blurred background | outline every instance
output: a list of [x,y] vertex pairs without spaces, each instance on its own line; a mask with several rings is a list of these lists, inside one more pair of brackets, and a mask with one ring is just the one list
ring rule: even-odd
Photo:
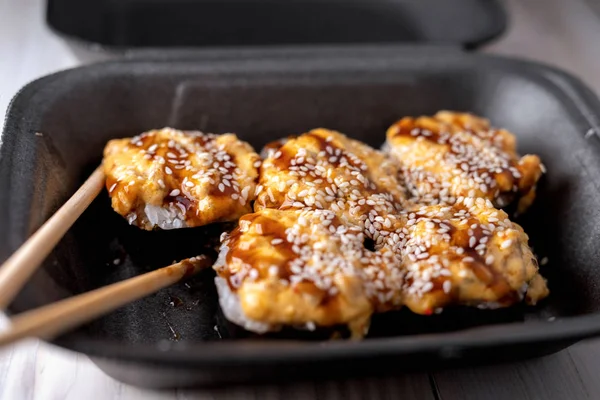
[[42,75],[83,64],[123,56],[146,47],[163,48],[178,46],[202,48],[240,44],[249,45],[281,45],[315,43],[343,43],[403,42],[409,45],[435,45],[541,61],[570,71],[600,92],[600,47],[596,44],[600,36],[600,0],[509,0],[503,1],[481,0],[410,1],[392,0],[363,1],[325,0],[318,1],[188,0],[124,0],[120,1],[40,0],[0,0],[0,117],[4,113],[11,98],[24,84]]

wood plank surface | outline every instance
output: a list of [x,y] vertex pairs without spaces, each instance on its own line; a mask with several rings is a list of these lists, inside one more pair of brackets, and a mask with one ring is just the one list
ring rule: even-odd
[[[584,379],[579,372],[578,365],[571,356],[570,350],[530,361],[509,364],[452,370],[433,374],[442,399],[447,400],[496,399],[500,400],[531,399],[596,399],[600,391],[593,379]],[[594,347],[598,348],[598,342]]]

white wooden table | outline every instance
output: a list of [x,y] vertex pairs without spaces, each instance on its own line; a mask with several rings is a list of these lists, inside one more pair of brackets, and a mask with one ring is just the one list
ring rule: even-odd
[[[34,340],[30,340],[0,351],[0,399],[14,400],[27,399],[145,399],[242,398],[272,399],[283,398],[327,398],[352,399],[357,398],[487,399],[600,399],[600,341],[583,342],[554,355],[532,361],[495,366],[454,370],[432,374],[405,375],[393,378],[360,380],[314,384],[309,382],[278,386],[224,388],[220,390],[155,392],[140,389],[122,384],[106,376],[83,355],[70,352]],[[584,0],[512,0],[506,2],[511,18],[510,30],[500,39],[481,51],[538,60],[557,65],[579,76],[600,94],[600,20]],[[44,23],[44,2],[40,0],[0,0],[0,117],[3,121],[4,112],[14,93],[28,81],[55,71],[94,61],[105,56],[78,53],[48,30]],[[0,315],[0,326],[6,323]]]

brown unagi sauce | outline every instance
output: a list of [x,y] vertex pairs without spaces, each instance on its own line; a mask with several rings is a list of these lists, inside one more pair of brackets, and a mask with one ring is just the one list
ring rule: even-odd
[[[429,142],[446,146],[449,153],[459,155],[460,153],[456,151],[453,146],[449,145],[448,140],[442,141],[442,135],[447,134],[449,139],[453,134],[450,132],[443,132],[438,129],[433,130],[423,127],[415,118],[408,118],[398,122],[394,125],[398,130],[391,135],[394,137],[407,137],[415,139],[420,138]],[[510,183],[510,189],[506,190],[509,192],[513,191],[513,187],[518,184],[519,180],[515,177],[510,168],[518,169],[518,163],[509,157],[505,157],[510,167],[506,168],[499,168],[502,172],[496,172],[497,167],[493,170],[485,168],[478,168],[475,170],[470,170],[473,166],[469,164],[469,175],[476,174],[480,176],[485,173],[493,177],[495,181],[506,181]],[[471,129],[460,124],[465,132],[471,133],[475,136],[480,137]],[[488,188],[488,190],[493,190],[495,199],[500,194],[498,188]],[[445,123],[439,123],[443,126]],[[502,149],[498,148],[502,153]]]
[[[152,133],[144,133],[131,139],[127,146],[131,149],[146,152],[142,157],[160,167],[164,173],[164,181],[158,183],[159,188],[168,190],[162,201],[161,207],[167,208],[171,205],[180,208],[185,217],[188,226],[194,226],[203,224],[200,213],[198,201],[192,191],[198,182],[193,176],[200,173],[204,167],[192,164],[192,156],[196,154],[205,153],[211,154],[212,164],[207,167],[216,171],[206,176],[211,178],[215,181],[209,185],[208,195],[213,198],[218,198],[234,200],[230,208],[234,208],[238,199],[234,199],[235,195],[240,196],[241,187],[234,188],[234,174],[241,173],[233,155],[221,148],[215,142],[216,136],[209,134],[200,134],[190,131],[183,131],[193,140],[191,144],[182,145],[174,139],[168,141],[160,139]],[[110,193],[119,190],[128,195],[127,186],[131,182],[118,182],[108,175],[106,182],[106,186]],[[219,152],[225,161],[219,161],[213,156]],[[135,182],[136,185],[141,185],[145,182]],[[135,192],[131,191],[130,197],[135,196]],[[230,179],[223,179],[224,176],[231,176]]]
[[[277,279],[288,281],[292,273],[290,269],[290,263],[299,257],[293,250],[293,245],[286,240],[286,228],[284,224],[277,220],[256,213],[244,215],[239,222],[247,221],[255,226],[260,224],[262,233],[260,238],[266,238],[270,241],[274,239],[279,239],[283,241],[275,245],[271,244],[277,248],[277,257],[269,258],[265,257],[264,246],[257,246],[244,250],[240,249],[239,243],[242,233],[238,226],[230,235],[228,241],[229,251],[226,256],[226,263],[230,265],[236,258],[260,272],[257,279],[265,279],[271,266],[277,267]],[[339,314],[339,304],[333,300],[337,295],[331,295],[328,291],[317,287],[313,281],[303,280],[291,286],[293,291],[299,294],[305,294],[313,299],[319,299],[319,306],[328,306],[328,314],[334,316]],[[235,292],[238,288],[231,282],[232,275],[230,269],[224,269],[218,273],[226,279],[231,290]]]
[[[485,284],[497,295],[503,295],[511,290],[501,273],[492,266],[487,264],[484,257],[479,254],[474,248],[470,247],[469,242],[471,237],[475,238],[476,245],[480,243],[482,239],[487,238],[488,242],[492,237],[491,233],[487,234],[482,227],[480,221],[474,218],[469,218],[468,222],[464,226],[467,228],[458,230],[447,221],[445,225],[452,227],[449,233],[451,237],[450,245],[464,249],[464,254],[454,254],[450,257],[450,261],[457,262],[463,261],[464,265],[468,267],[478,279]],[[474,261],[464,261],[465,257],[471,257]],[[469,230],[473,232],[469,236]],[[476,225],[474,229],[470,227]]]
[[[260,278],[264,278],[264,274],[268,272],[269,266],[277,266],[278,279],[288,279],[291,274],[289,267],[289,263],[298,257],[292,250],[292,245],[286,239],[285,226],[279,221],[257,214],[247,214],[240,218],[240,222],[245,221],[255,224],[260,224],[262,231],[261,236],[269,240],[278,239],[284,240],[276,246],[281,259],[271,258],[266,258],[262,246],[252,247],[246,250],[240,249],[239,243],[242,233],[239,227],[235,229],[230,235],[228,241],[229,252],[227,253],[226,260],[227,264],[231,264],[232,260],[236,258],[258,270]],[[237,290],[232,284],[229,278],[231,275],[228,269],[224,271],[232,290]],[[257,268],[260,264],[266,267],[261,269]]]
[[[346,151],[342,148],[334,144],[334,140],[329,141],[325,138],[317,134],[309,132],[304,135],[305,138],[310,138],[315,145],[315,152],[318,153],[324,151],[326,152],[325,158],[327,159],[328,164],[334,167],[339,167],[342,159],[344,157],[348,164],[356,168],[360,169],[362,165],[356,161],[353,157],[349,157]],[[293,152],[290,147],[284,145],[277,150],[282,154],[278,157],[273,159],[273,163],[275,167],[282,171],[289,170],[292,160],[297,159],[297,152]],[[305,164],[308,158],[315,158],[307,152],[307,156],[302,163],[294,164],[299,166]],[[338,155],[334,154],[339,151]]]

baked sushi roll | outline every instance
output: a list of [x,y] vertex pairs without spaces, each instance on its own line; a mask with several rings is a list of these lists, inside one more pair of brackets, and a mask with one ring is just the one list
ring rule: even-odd
[[416,313],[426,315],[440,311],[443,307],[458,305],[485,308],[507,307],[524,301],[529,304],[535,304],[549,294],[544,278],[540,276],[536,259],[528,244],[528,236],[519,225],[509,220],[508,216],[504,211],[494,208],[488,199],[459,197],[454,205],[418,205],[397,215],[382,215],[373,210],[366,223],[366,235],[375,239],[375,249],[388,248],[393,251],[403,271],[403,304]]
[[536,185],[544,169],[538,156],[534,155],[519,156],[516,151],[516,140],[513,134],[503,129],[496,129],[491,127],[488,120],[470,114],[442,111],[431,117],[425,116],[415,118],[409,117],[402,118],[388,129],[385,150],[398,162],[403,182],[411,199],[416,203],[425,204],[451,204],[459,197],[480,197],[491,201],[495,207],[502,208],[516,202],[517,213],[525,211],[534,200]]
[[[232,322],[256,333],[276,331],[286,326],[309,329],[346,325],[356,339],[366,334],[372,314],[407,307],[415,313],[429,315],[452,306],[471,306],[481,308],[507,307],[524,302],[533,305],[548,295],[546,283],[539,273],[537,262],[528,244],[528,237],[519,225],[510,221],[505,212],[494,208],[489,200],[459,197],[454,205],[415,206],[409,210],[387,214],[387,207],[373,206],[362,224],[349,223],[333,211],[317,209],[264,209],[241,218],[238,228],[223,236],[219,258],[214,267],[217,272],[216,282],[221,306],[226,317]],[[374,246],[365,245],[370,239]]]
[[114,210],[127,219],[129,223],[145,230],[195,227],[217,222],[234,221],[244,214],[252,211],[251,204],[254,198],[260,158],[250,145],[240,140],[233,134],[216,135],[193,131],[182,131],[169,128],[147,131],[132,138],[110,140],[104,150],[104,170],[107,178],[106,185]]
[[324,327],[346,326],[354,339],[366,335],[372,313],[386,304],[395,304],[399,306],[402,284],[401,272],[390,251],[371,251],[364,246],[364,236],[361,227],[346,223],[331,210],[302,210],[294,209],[282,210],[265,208],[242,217],[237,228],[223,235],[221,250],[214,268],[217,272],[216,283],[222,310],[228,320],[252,332],[263,333],[279,330],[285,326],[311,330]]
[[357,224],[364,220],[365,212],[376,201],[383,197],[392,208],[389,212],[403,209],[404,191],[398,180],[399,171],[395,162],[382,153],[361,142],[349,138],[341,133],[325,129],[315,129],[296,137],[290,138],[269,147],[262,165],[256,195],[255,211],[265,208],[292,209],[317,209],[330,210],[347,221]]

